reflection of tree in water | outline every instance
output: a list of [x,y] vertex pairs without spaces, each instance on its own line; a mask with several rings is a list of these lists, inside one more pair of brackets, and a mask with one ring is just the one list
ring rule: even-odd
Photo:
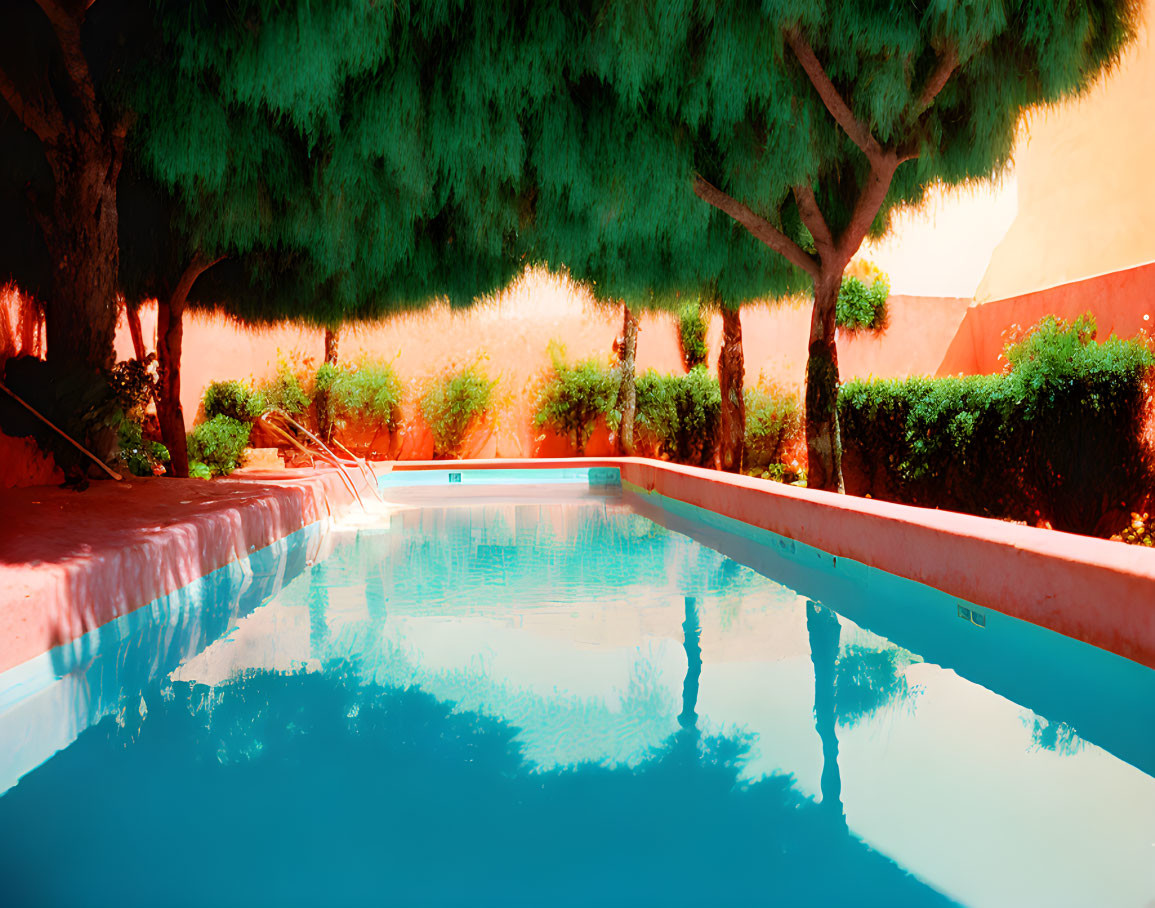
[[[583,765],[550,772],[527,772],[511,725],[445,704],[415,689],[368,687],[353,667],[336,665],[326,674],[278,674],[259,670],[214,688],[179,682],[163,698],[150,691],[148,717],[130,747],[114,723],[105,722],[27,777],[0,802],[0,876],[16,903],[35,892],[39,903],[78,904],[98,897],[121,904],[345,904],[355,901],[410,904],[735,904],[740,901],[792,904],[945,904],[945,899],[848,834],[780,776],[741,785],[738,776],[745,745],[740,739],[705,737],[690,751],[679,746],[678,732],[635,768]],[[45,871],[61,854],[68,855],[68,874]]]
[[851,645],[840,650],[835,664],[834,691],[835,708],[838,724],[851,727],[884,708],[907,702],[912,706],[923,689],[910,686],[905,675],[906,668],[914,658],[910,653],[895,647],[876,649],[859,645]]

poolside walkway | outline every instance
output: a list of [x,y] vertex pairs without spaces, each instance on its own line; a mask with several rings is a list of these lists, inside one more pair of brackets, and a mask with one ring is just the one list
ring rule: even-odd
[[[95,481],[82,494],[49,486],[7,490],[0,499],[0,671],[74,638],[318,520],[341,514],[355,499],[334,469],[243,471],[213,482],[133,477],[121,482]],[[366,495],[367,480],[355,474],[351,477]]]

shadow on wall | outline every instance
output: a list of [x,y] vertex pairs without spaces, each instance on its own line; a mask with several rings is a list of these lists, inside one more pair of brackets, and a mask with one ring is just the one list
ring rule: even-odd
[[[0,287],[0,376],[8,359],[23,354],[44,356],[44,321],[38,307],[30,300],[20,295],[12,286]],[[64,475],[50,455],[41,452],[35,442],[27,438],[14,438],[0,433],[0,488],[10,488],[63,483]]]

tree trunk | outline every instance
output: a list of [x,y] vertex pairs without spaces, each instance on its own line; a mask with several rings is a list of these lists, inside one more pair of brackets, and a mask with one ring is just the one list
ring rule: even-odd
[[823,763],[820,781],[823,810],[839,825],[845,826],[845,816],[841,796],[841,784],[836,726],[835,677],[840,634],[840,626],[837,616],[827,608],[808,602],[806,606],[806,625],[815,679],[814,710],[816,729],[822,745]]
[[621,412],[619,436],[622,453],[628,456],[634,456],[636,452],[634,430],[636,417],[636,352],[639,317],[627,305],[623,306],[624,314],[622,342],[619,350],[621,378],[619,392],[619,401]]
[[147,355],[144,343],[139,310],[126,301],[125,305],[126,319],[128,325],[133,346],[134,356],[139,362],[143,363]]
[[841,443],[837,407],[839,381],[835,329],[836,302],[842,272],[834,273],[825,269],[816,281],[810,336],[806,378],[807,487],[838,492],[844,491],[841,463]]
[[170,454],[170,470],[172,475],[181,478],[188,478],[189,468],[185,422],[180,397],[180,365],[183,337],[183,316],[189,292],[198,276],[214,264],[197,255],[186,268],[169,296],[158,301],[157,347],[159,366],[158,420],[163,441]]
[[[329,392],[327,386],[317,390],[314,403],[318,424],[318,434],[327,444],[331,441],[334,426],[330,409]],[[326,328],[324,332],[324,363],[335,367],[338,360],[339,328]]]
[[719,361],[719,377],[721,396],[719,427],[719,462],[722,470],[736,473],[741,471],[743,464],[745,428],[744,377],[744,363],[741,331],[740,310],[722,305],[721,310],[722,316],[723,338]]
[[47,361],[63,365],[81,362],[101,370],[110,368],[113,362],[117,306],[119,256],[116,184],[120,163],[120,152],[108,141],[102,141],[78,129],[46,153],[56,181],[50,220],[45,226],[45,241],[53,264],[52,285],[46,305]]

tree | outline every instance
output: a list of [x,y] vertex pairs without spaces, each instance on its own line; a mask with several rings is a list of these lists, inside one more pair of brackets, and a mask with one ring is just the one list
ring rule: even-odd
[[[157,16],[153,57],[119,88],[139,119],[130,147],[135,203],[121,233],[126,256],[122,279],[130,296],[159,298],[158,351],[161,364],[161,425],[178,476],[188,470],[178,386],[181,328],[185,305],[213,307],[251,324],[292,319],[330,328],[350,319],[369,318],[443,297],[464,305],[508,282],[518,264],[510,248],[517,215],[517,170],[504,179],[505,148],[486,154],[455,140],[450,131],[471,127],[492,108],[486,96],[474,97],[467,64],[489,53],[490,30],[477,25],[456,31],[461,17],[431,3],[404,17],[367,0],[324,5],[251,1],[234,16],[222,16],[214,3]],[[441,53],[462,61],[462,76],[441,74]]]
[[896,206],[918,202],[935,181],[955,184],[996,174],[1009,162],[1019,113],[1028,106],[1056,101],[1088,86],[1114,61],[1135,27],[1138,6],[1131,0],[935,2],[883,3],[849,0],[837,3],[731,1],[726,3],[554,5],[550,21],[566,21],[571,48],[557,64],[557,82],[541,114],[540,154],[531,155],[541,183],[537,213],[556,200],[590,209],[588,228],[609,244],[656,244],[691,255],[705,272],[711,271],[705,237],[709,221],[682,199],[689,191],[729,218],[811,287],[813,306],[808,356],[806,404],[810,486],[841,490],[835,307],[844,269],[865,238],[882,235]]
[[26,291],[42,301],[46,312],[47,359],[59,369],[82,363],[95,370],[111,367],[117,311],[117,181],[124,158],[124,145],[132,119],[130,111],[108,104],[100,91],[103,80],[118,69],[133,43],[136,18],[115,2],[93,5],[77,0],[13,0],[0,13],[0,94],[8,106],[0,105],[0,137],[6,149],[3,231],[19,231],[20,237],[5,236],[2,269]]

